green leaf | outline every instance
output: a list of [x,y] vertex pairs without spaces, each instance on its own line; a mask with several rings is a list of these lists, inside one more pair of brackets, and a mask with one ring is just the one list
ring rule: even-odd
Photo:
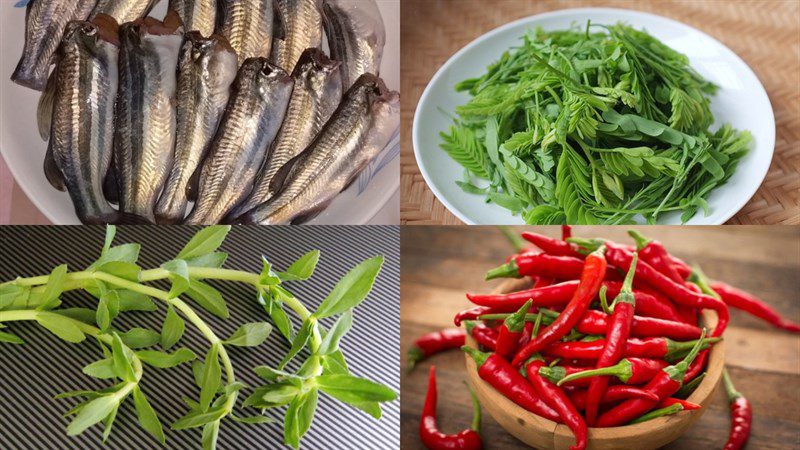
[[80,411],[67,428],[68,435],[73,436],[81,433],[91,426],[101,421],[114,411],[120,402],[118,398],[112,395],[108,395],[94,399],[82,407]]
[[145,396],[141,391],[139,387],[135,385],[132,396],[134,401],[135,408],[139,422],[143,428],[156,438],[162,445],[165,443],[165,438],[162,426],[155,411],[147,400]]
[[286,281],[306,280],[312,276],[320,256],[320,250],[312,250],[301,257],[293,263],[291,265],[285,272],[279,272],[279,276],[281,280]]
[[202,229],[191,239],[176,257],[176,259],[187,259],[196,258],[216,251],[224,240],[231,227],[227,225],[218,225],[214,226],[209,226]]
[[198,303],[204,309],[218,317],[225,319],[229,318],[229,312],[226,304],[220,292],[211,286],[200,281],[192,279],[186,294],[190,298]]
[[277,285],[281,283],[281,278],[272,270],[272,266],[266,258],[267,257],[262,256],[262,260],[263,266],[262,270],[259,276],[259,285],[266,286]]
[[185,260],[177,259],[162,264],[161,268],[169,272],[169,277],[172,283],[168,298],[172,299],[177,297],[186,291],[190,285],[190,280],[188,272],[188,266]]
[[322,357],[323,373],[326,374],[350,374],[344,355],[340,350],[338,350]]
[[216,343],[211,346],[205,358],[201,380],[200,405],[202,411],[207,411],[221,383],[221,370],[218,357],[219,347],[222,344]]
[[186,348],[181,348],[171,354],[153,350],[145,350],[136,352],[137,356],[145,363],[154,367],[161,368],[170,368],[189,361],[195,360],[197,356],[194,352]]
[[0,332],[0,342],[10,343],[17,344],[24,344],[23,340],[17,336],[10,333],[2,332]]
[[366,260],[352,269],[342,278],[337,283],[333,289],[314,314],[316,318],[324,318],[342,313],[357,306],[367,295],[371,290],[375,279],[380,271],[383,261],[383,256],[377,256]]
[[56,314],[41,312],[36,315],[36,321],[42,326],[63,340],[73,343],[81,343],[85,338],[85,334],[73,323],[71,319],[64,318]]
[[96,311],[88,308],[65,308],[63,309],[58,309],[58,314],[67,317],[87,324],[92,325],[96,324]]
[[137,282],[139,281],[140,269],[137,265],[129,262],[121,261],[110,261],[102,264],[95,269],[97,271],[102,272],[121,278],[131,281]]
[[300,330],[294,339],[290,350],[278,366],[278,369],[282,369],[305,347],[313,333],[313,330],[318,326],[317,322],[306,318]]
[[377,420],[381,419],[382,415],[382,411],[380,403],[376,402],[355,402],[349,404],[356,408],[365,412],[369,415]]
[[262,322],[258,322],[256,323],[250,323],[240,326],[228,339],[224,341],[225,344],[237,346],[258,346],[266,340],[272,330],[272,326],[270,324]]
[[149,347],[158,344],[161,338],[160,334],[152,330],[140,328],[133,328],[119,335],[125,345],[132,349],[135,349]]
[[161,337],[161,344],[164,349],[168,349],[177,343],[181,338],[185,329],[185,324],[183,320],[175,311],[172,305],[169,305],[165,319],[162,326]]
[[104,294],[100,299],[98,303],[98,308],[97,308],[95,321],[101,330],[102,331],[107,330],[111,322],[111,315],[109,309],[107,297]]
[[63,291],[64,283],[68,269],[65,263],[54,268],[48,277],[48,281],[43,292],[40,306],[35,309],[39,310],[47,310],[55,307],[59,297]]
[[129,356],[121,339],[117,333],[113,333],[112,354],[114,373],[120,378],[125,381],[132,382],[136,382],[136,377]]
[[13,284],[8,285],[0,286],[0,310],[2,310],[9,306],[19,297],[24,294],[27,289],[21,287]]
[[273,423],[277,421],[269,417],[263,416],[259,416],[239,417],[235,415],[231,415],[232,419],[237,422],[247,424],[256,424]]
[[116,225],[107,225],[105,233],[105,239],[101,255],[106,253],[110,248],[116,233]]
[[325,355],[337,351],[339,348],[339,343],[343,336],[349,331],[352,326],[352,311],[345,311],[325,336],[317,353],[321,355]]
[[221,408],[216,408],[205,411],[194,411],[190,412],[174,423],[172,424],[171,429],[175,430],[179,430],[193,428],[217,421],[227,414],[226,408]]
[[185,259],[188,266],[191,267],[218,268],[222,267],[228,256],[228,254],[223,252],[214,252],[194,258]]
[[337,399],[346,403],[381,402],[394,401],[397,397],[397,393],[383,385],[369,380],[349,375],[322,375],[316,378],[319,389]]
[[117,376],[114,369],[114,361],[111,359],[103,359],[90,364],[81,369],[83,373],[89,376],[100,379],[111,379]]
[[243,402],[243,407],[269,408],[282,406],[290,403],[297,395],[300,391],[299,387],[287,381],[272,384],[255,389],[253,393]]
[[119,303],[119,312],[136,311],[149,311],[151,312],[157,310],[157,306],[150,297],[140,293],[128,290],[123,290],[121,289],[116,291]]
[[293,335],[291,322],[283,308],[283,303],[277,298],[283,292],[289,293],[279,286],[270,286],[268,294],[259,288],[257,302],[262,305],[271,318],[282,335],[290,342],[293,340]]
[[219,433],[220,421],[216,421],[207,424],[203,427],[202,440],[201,442],[203,450],[215,450],[218,437]]
[[131,243],[109,248],[109,249],[102,254],[100,258],[87,268],[87,270],[93,270],[102,265],[108,262],[114,261],[118,261],[130,263],[135,263],[138,259],[140,248],[140,244]]
[[290,404],[286,412],[284,426],[284,443],[295,448],[299,448],[299,442],[302,437],[309,429],[317,406],[318,394],[317,389],[312,389],[305,393],[296,397]]
[[103,432],[102,439],[103,444],[105,444],[113,428],[113,425],[119,409],[119,405],[117,405],[108,416],[107,415],[104,421],[104,428]]
[[295,385],[299,387],[306,378],[301,376],[267,366],[258,366],[253,369],[256,374],[263,379],[270,382],[280,379],[286,380],[291,382]]

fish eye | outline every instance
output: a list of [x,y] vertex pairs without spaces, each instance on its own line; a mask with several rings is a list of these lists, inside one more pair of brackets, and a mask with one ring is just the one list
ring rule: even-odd
[[86,35],[90,36],[94,36],[97,32],[97,28],[93,26],[87,25],[86,25],[82,27],[82,30]]

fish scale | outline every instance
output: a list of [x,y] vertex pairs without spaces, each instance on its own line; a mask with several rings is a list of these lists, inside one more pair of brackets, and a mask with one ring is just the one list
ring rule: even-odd
[[266,58],[252,58],[245,61],[233,84],[231,97],[208,155],[201,169],[198,199],[194,209],[186,220],[186,224],[211,224],[220,222],[229,211],[242,201],[250,191],[257,172],[262,165],[267,149],[274,139],[283,120],[292,90],[293,80],[285,71],[269,63]]
[[275,14],[279,16],[283,34],[283,38],[279,37],[274,38],[272,46],[271,57],[272,62],[288,71],[294,68],[303,52],[307,49],[320,47],[322,42],[322,0],[277,0]]
[[169,0],[168,9],[176,11],[182,20],[186,31],[198,31],[202,36],[207,37],[213,33],[216,24],[217,12],[216,0]]
[[164,22],[148,19],[123,25],[121,29],[120,76],[120,86],[117,105],[117,123],[115,139],[115,162],[120,194],[120,210],[154,221],[154,206],[163,185],[166,181],[173,161],[176,123],[176,112],[174,107],[176,92],[176,71],[179,48],[182,42],[182,29],[174,12],[170,12]]
[[50,71],[50,66],[55,62],[54,58],[68,22],[75,20],[81,21],[86,20],[93,8],[96,0],[33,0],[27,6],[26,13],[25,42],[21,58],[11,78],[15,83],[44,92]]
[[271,188],[277,193],[268,201],[230,222],[245,224],[282,224],[299,223],[312,218],[328,205],[386,145],[399,125],[399,93],[387,90],[382,80],[371,74],[363,74],[346,93],[342,102],[319,134],[307,148],[279,170],[272,182]]
[[110,166],[113,131],[113,110],[117,84],[117,67],[118,49],[116,45],[99,37],[98,25],[88,22],[69,22],[65,31],[60,60],[55,73],[55,81],[58,87],[54,96],[53,113],[49,151],[74,204],[76,214],[83,223],[97,224],[118,221],[117,213],[105,199],[102,190],[103,179]]
[[264,167],[260,172],[252,191],[246,200],[231,213],[231,218],[241,214],[267,201],[273,194],[269,189],[272,178],[283,165],[306,148],[338,106],[341,95],[341,82],[338,62],[332,61],[319,49],[307,49],[300,58],[292,74],[295,84],[283,124],[271,148]]
[[219,17],[218,22],[217,33],[225,37],[236,52],[241,66],[247,58],[258,57],[269,58],[272,44],[274,13],[274,0],[219,0],[217,12]]
[[380,64],[385,43],[385,27],[378,7],[375,0],[325,0],[323,7],[324,28],[328,41],[332,58],[341,61],[342,80],[344,89],[348,89],[361,74],[369,73],[379,75]]
[[146,17],[159,0],[96,0],[96,5],[90,14],[90,20],[100,14],[108,15],[116,19],[120,24],[134,21]]

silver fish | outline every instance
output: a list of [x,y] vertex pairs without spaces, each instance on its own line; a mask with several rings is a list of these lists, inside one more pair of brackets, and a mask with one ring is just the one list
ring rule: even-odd
[[378,75],[386,38],[383,20],[375,0],[325,0],[323,6],[324,27],[333,59],[341,61],[343,89],[347,90],[357,78],[366,73]]
[[121,24],[141,19],[147,16],[152,9],[160,0],[96,0],[96,5],[89,18],[93,18],[100,14],[106,14],[116,19]]
[[166,180],[173,162],[176,130],[176,70],[183,34],[180,20],[175,12],[169,12],[163,22],[149,17],[122,25],[120,32],[120,81],[116,112],[117,123],[114,146],[115,171],[119,187],[119,206],[122,211],[135,214],[152,221],[154,217],[153,209],[162,187]]
[[231,97],[208,156],[202,165],[198,198],[194,209],[185,222],[189,224],[208,224],[217,223],[249,194],[254,179],[264,160],[268,148],[274,139],[283,120],[293,85],[293,80],[285,71],[269,63],[266,58],[253,58],[245,60],[234,82]]
[[324,210],[334,197],[348,186],[365,166],[385,147],[399,125],[399,93],[388,90],[382,80],[371,74],[363,74],[345,95],[341,104],[320,133],[308,147],[279,170],[272,182],[276,194],[271,200],[237,218],[234,222],[245,224],[294,224],[309,220]]
[[200,165],[215,135],[221,118],[229,99],[230,87],[236,77],[238,66],[236,54],[223,37],[214,34],[209,38],[203,38],[198,31],[188,32],[180,52],[178,69],[177,92],[177,138],[175,148],[175,160],[168,179],[155,210],[157,223],[176,223],[184,218],[188,199],[187,194],[190,184],[190,179]]
[[216,6],[218,0],[169,0],[168,9],[176,11],[182,20],[186,31],[199,31],[205,37],[210,36],[214,31],[216,23],[217,11]]
[[68,190],[80,221],[85,224],[98,224],[117,222],[117,213],[103,196],[103,180],[109,168],[113,149],[114,105],[117,89],[118,71],[117,67],[118,55],[117,23],[109,16],[98,16],[93,22],[77,21],[69,22],[66,27],[55,76],[56,89],[53,104],[53,114],[48,152],[53,159],[59,180]]
[[271,48],[275,17],[275,0],[219,0],[218,7],[218,25],[217,32],[226,38],[237,53],[240,66],[247,58],[260,57],[269,58]]
[[341,99],[341,82],[338,62],[332,61],[319,49],[308,49],[301,56],[292,74],[294,81],[294,87],[284,121],[267,157],[264,167],[259,174],[253,189],[247,199],[231,213],[231,217],[246,212],[267,201],[274,193],[269,189],[271,181],[277,171],[291,159],[305,149],[321,129],[336,109]]
[[47,83],[51,65],[55,62],[54,57],[61,41],[67,23],[74,20],[81,21],[86,20],[93,7],[96,0],[32,0],[26,8],[25,42],[22,57],[10,79],[16,83],[35,90],[44,91]]
[[273,40],[271,55],[271,62],[288,71],[293,70],[302,53],[307,49],[320,47],[322,42],[322,0],[277,0],[277,9],[276,14],[280,18],[275,22],[280,24],[280,28]]

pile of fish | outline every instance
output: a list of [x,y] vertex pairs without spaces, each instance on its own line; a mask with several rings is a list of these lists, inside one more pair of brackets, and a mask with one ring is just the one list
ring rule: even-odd
[[[388,90],[378,74],[385,38],[384,25],[375,0],[169,0],[168,11],[163,21],[147,16],[159,0],[33,0],[27,5],[25,50],[11,80],[43,92],[39,106],[39,131],[48,144],[43,171],[54,188],[68,191],[80,221],[89,224],[117,223],[204,224],[220,223],[273,224],[301,223],[319,214],[395,138],[399,125],[399,93]],[[321,50],[323,31],[330,49],[330,57]]]

